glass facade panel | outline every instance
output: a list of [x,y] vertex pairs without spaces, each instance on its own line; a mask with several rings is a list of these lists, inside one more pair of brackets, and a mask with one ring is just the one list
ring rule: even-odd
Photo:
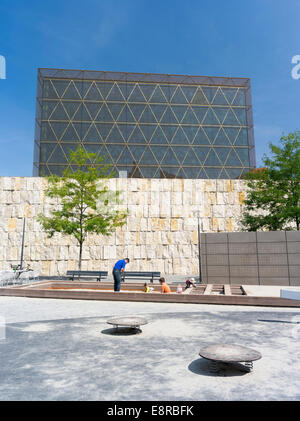
[[199,178],[206,178],[204,177],[199,177],[199,168],[195,167],[183,167],[184,173],[186,174],[186,178],[190,178],[194,179]]
[[84,99],[86,100],[103,101],[103,98],[95,83],[92,83],[87,92],[85,94]]
[[225,97],[229,104],[233,104],[232,103],[237,93],[238,89],[234,88],[232,88],[222,87],[222,91]]
[[41,163],[45,163],[47,162],[49,157],[52,153],[55,147],[56,147],[56,143],[43,143],[41,144],[40,153],[40,161]]
[[205,166],[220,166],[221,164],[221,163],[214,149],[211,149],[205,161]]
[[133,144],[137,143],[138,144],[145,144],[146,142],[145,138],[139,126],[137,125],[136,125],[133,130],[129,136],[129,137],[128,141]]
[[49,80],[45,80],[43,86],[43,98],[51,98],[55,99],[58,98],[58,95],[56,91],[53,86],[52,82]]
[[241,162],[238,157],[235,151],[235,150],[232,149],[230,152],[226,162],[227,167],[228,166],[241,166]]
[[200,164],[200,163],[197,157],[192,148],[188,148],[188,151],[183,162],[183,165],[186,166],[192,165],[193,166],[199,166]]
[[52,111],[51,116],[51,120],[60,120],[65,121],[69,119],[69,118],[64,108],[63,109],[62,103],[58,103],[54,110]]
[[179,144],[184,145],[184,144],[188,145],[189,143],[188,139],[185,134],[182,128],[183,127],[179,127],[176,132],[172,139],[172,145],[175,144]]
[[196,145],[209,145],[210,143],[208,138],[202,127],[201,127],[197,129],[197,132],[193,139],[193,144]]
[[172,149],[170,148],[169,147],[162,161],[162,164],[179,166],[178,160],[177,159]]
[[168,98],[164,95],[163,90],[162,91],[158,85],[157,85],[151,97],[151,102],[154,103],[164,103],[168,102]]
[[106,142],[109,143],[118,143],[123,144],[124,142],[124,138],[123,138],[121,133],[117,125],[115,125],[109,133],[106,139]]
[[232,103],[233,105],[237,105],[241,106],[245,105],[245,95],[243,90],[238,90],[238,91]]
[[205,170],[208,177],[208,178],[215,179],[219,178],[219,177],[221,170],[220,168],[206,168]]
[[187,104],[187,100],[182,91],[180,87],[177,87],[177,88],[173,96],[172,97],[170,102],[174,104]]
[[189,109],[187,110],[182,121],[183,124],[190,124],[197,125],[198,123],[198,121],[192,109],[191,108],[187,108]]
[[73,125],[70,123],[66,130],[64,132],[61,138],[61,142],[72,141],[78,141],[80,140],[78,134],[75,129]]
[[198,88],[194,94],[194,95],[191,101],[191,104],[204,105],[210,104],[209,103],[201,88]]
[[214,97],[212,104],[217,105],[228,105],[228,102],[225,97],[221,88],[219,88],[215,96]]
[[68,86],[64,93],[63,98],[64,99],[68,99],[75,100],[73,99],[81,100],[80,95],[73,82],[71,82]]
[[242,128],[239,133],[235,141],[235,145],[238,146],[247,146],[248,144],[248,139],[247,130],[244,128]]
[[224,165],[231,149],[230,148],[220,147],[219,148],[215,148],[215,151],[221,163],[222,164]]
[[80,103],[78,102],[68,101],[64,101],[62,104],[70,120],[74,119],[73,118],[73,117],[79,108],[80,107]]
[[150,139],[151,144],[161,144],[165,145],[167,143],[167,139],[161,127],[159,126],[157,126],[155,131],[152,136],[151,141]]
[[79,144],[101,156],[106,155],[106,162],[112,163],[115,171],[126,170],[129,177],[227,178],[238,177],[254,165],[254,148],[248,144],[248,133],[254,129],[247,126],[247,113],[251,112],[251,104],[247,103],[246,89],[250,89],[248,79],[241,79],[162,75],[140,74],[78,71],[73,79],[73,71],[54,71],[55,77],[51,77],[49,72],[39,69],[40,94],[37,113],[38,137],[35,141],[35,157],[34,168],[38,169],[41,176],[57,171],[60,175],[67,164],[68,153]]
[[215,96],[218,89],[217,87],[213,87],[205,86],[207,87],[202,87],[202,90],[209,104],[212,104]]
[[237,148],[236,150],[237,154],[241,161],[243,165],[248,166],[249,166],[249,153],[248,148]]
[[[179,165],[180,165],[180,163],[184,162],[185,157],[187,154],[188,149],[184,146],[174,146],[172,148],[175,154]],[[197,163],[198,165],[198,162]]]
[[102,82],[96,82],[96,85],[100,92],[104,100],[106,100],[106,99],[110,92],[113,87],[113,85],[112,83]]
[[236,126],[240,126],[239,120],[238,120],[236,115],[233,111],[233,109],[229,109],[229,110],[224,121],[223,120],[223,125]]
[[217,137],[215,138],[214,145],[226,145],[230,146],[231,144],[226,134],[222,128],[221,128],[218,133]]
[[210,148],[206,147],[194,147],[193,149],[199,160],[200,164],[204,164],[205,161],[207,156],[210,151]]
[[42,120],[48,120],[53,112],[53,110],[57,107],[58,103],[57,101],[46,101],[43,103],[42,110]]
[[203,129],[205,132],[208,139],[211,144],[213,144],[220,130],[220,128],[218,127],[203,127]]
[[168,149],[168,147],[164,146],[153,145],[152,147],[151,145],[151,150],[153,153],[155,157],[157,162],[160,163],[163,159]]

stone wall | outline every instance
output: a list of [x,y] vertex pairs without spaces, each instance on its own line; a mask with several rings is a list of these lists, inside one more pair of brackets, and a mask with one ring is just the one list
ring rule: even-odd
[[[92,270],[106,270],[110,272],[115,260],[128,256],[131,260],[129,270],[156,270],[164,274],[178,274],[185,275],[198,274],[197,218],[195,212],[200,211],[203,232],[229,232],[239,230],[239,222],[245,196],[245,183],[239,180],[121,179],[110,179],[107,186],[113,190],[122,190],[122,208],[128,208],[130,213],[126,225],[119,229],[110,237],[90,235],[84,246],[82,268]],[[78,247],[75,239],[57,234],[51,239],[47,238],[36,218],[40,212],[49,216],[52,209],[59,203],[45,196],[47,180],[42,178],[28,177],[0,177],[0,270],[10,268],[10,264],[18,264],[20,260],[22,239],[23,219],[26,218],[24,261],[34,269],[40,270],[43,275],[64,275],[68,269],[76,269],[78,262]]]

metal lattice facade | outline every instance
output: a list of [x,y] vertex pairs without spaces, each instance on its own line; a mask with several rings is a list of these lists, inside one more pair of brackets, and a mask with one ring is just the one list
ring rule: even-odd
[[112,165],[112,170],[129,177],[150,178],[239,178],[250,169],[255,167],[255,158],[250,83],[249,79],[191,76],[85,71],[46,69],[38,69],[38,80],[36,124],[34,156],[34,176],[61,174],[66,167],[70,149],[75,149],[79,143],[87,150],[106,157],[106,161]]

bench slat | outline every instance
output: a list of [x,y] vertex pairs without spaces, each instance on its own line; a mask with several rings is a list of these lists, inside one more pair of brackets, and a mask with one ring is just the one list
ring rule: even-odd
[[125,271],[123,275],[123,281],[125,281],[127,279],[143,278],[148,279],[152,282],[153,282],[153,280],[160,277],[160,272],[129,272]]
[[77,276],[84,276],[97,277],[97,281],[101,281],[102,276],[103,277],[107,277],[108,273],[107,271],[85,271],[73,270],[75,271],[69,270],[71,271],[67,271],[67,276],[72,276],[72,280],[74,280],[74,277]]

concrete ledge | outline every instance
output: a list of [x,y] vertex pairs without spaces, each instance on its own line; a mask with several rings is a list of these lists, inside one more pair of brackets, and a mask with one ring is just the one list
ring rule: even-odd
[[281,289],[280,292],[280,297],[285,299],[300,300],[300,289]]
[[[91,300],[118,301],[153,302],[199,304],[241,305],[250,306],[290,307],[300,307],[300,300],[292,300],[284,298],[274,297],[229,295],[191,294],[178,294],[175,292],[168,294],[121,291],[122,292],[105,291],[101,291],[99,287],[95,290],[72,290],[47,289],[40,283],[31,288],[19,286],[20,287],[0,288],[0,296],[26,297],[43,298],[68,299]],[[45,282],[46,286],[49,287],[49,282]],[[75,287],[74,282],[72,287]]]

